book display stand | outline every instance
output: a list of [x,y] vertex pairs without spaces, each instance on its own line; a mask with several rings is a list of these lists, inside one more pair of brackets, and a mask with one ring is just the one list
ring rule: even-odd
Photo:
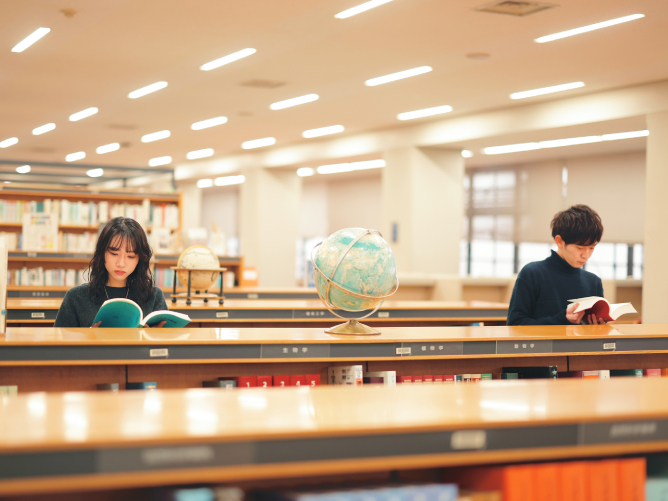
[[[171,267],[174,273],[173,280],[173,290],[171,298],[171,303],[176,303],[177,299],[186,299],[186,305],[192,305],[192,299],[203,299],[203,303],[208,303],[210,298],[218,298],[218,305],[224,305],[223,284],[223,272],[228,270],[225,268],[195,269],[175,267]],[[219,294],[214,293],[202,292],[197,289],[193,295],[191,292],[191,284],[192,272],[219,272],[220,282],[220,290]],[[187,271],[188,275],[187,292],[183,293],[176,293],[176,285],[178,280],[177,273],[180,271]]]

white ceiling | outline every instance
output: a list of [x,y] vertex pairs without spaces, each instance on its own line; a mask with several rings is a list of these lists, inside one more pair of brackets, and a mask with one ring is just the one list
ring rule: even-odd
[[[187,151],[213,147],[216,157],[240,153],[242,141],[269,136],[277,137],[277,146],[309,142],[301,137],[303,130],[337,124],[345,125],[347,134],[415,124],[396,120],[397,113],[446,104],[453,106],[453,116],[668,79],[668,2],[653,0],[558,0],[559,7],[521,18],[473,11],[488,0],[396,0],[346,20],[335,19],[333,15],[364,0],[113,0],[69,0],[3,0],[0,21],[0,141],[16,135],[20,143],[0,151],[0,159],[64,162],[67,153],[86,151],[85,163],[147,167],[149,158],[171,155],[175,164],[184,164]],[[636,13],[646,14],[644,19],[545,44],[534,43],[535,37]],[[581,80],[587,84],[584,88],[529,100],[511,101],[508,96],[513,92]],[[367,79],[423,65],[433,66],[431,73],[376,87],[364,86]],[[257,54],[206,73],[198,69],[201,64],[248,47],[257,48]],[[279,111],[269,110],[270,103],[309,93],[320,94],[319,101]],[[10,48],[39,27],[49,27],[52,31],[23,53],[12,53]],[[626,143],[580,146],[582,152],[645,147],[643,138]],[[127,93],[160,80],[168,81],[168,88],[138,99],[127,99]],[[190,123],[221,115],[229,117],[229,123],[201,131],[191,131]],[[172,137],[149,144],[140,143],[141,135],[169,128]],[[68,115],[92,106],[100,108],[98,114],[78,122],[68,122]],[[259,79],[286,83],[273,89],[242,86],[242,82]],[[112,142],[129,143],[119,151],[97,156],[94,148]],[[58,128],[41,136],[31,136],[31,129],[53,121]],[[499,138],[498,144],[535,140],[530,136]],[[465,54],[485,51],[492,56],[486,60],[470,60]],[[492,145],[487,141],[459,145],[469,149]],[[59,11],[67,7],[78,12],[70,19]]]

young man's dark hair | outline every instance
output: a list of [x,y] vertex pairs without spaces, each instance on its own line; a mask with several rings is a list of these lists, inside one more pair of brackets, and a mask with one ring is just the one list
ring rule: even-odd
[[[507,320],[508,325],[557,325],[580,324],[585,312],[573,313],[578,303],[569,304],[567,300],[593,296],[603,297],[602,283],[599,277],[582,269],[602,237],[603,227],[601,219],[597,212],[585,205],[575,205],[555,215],[551,223],[552,235],[558,248],[557,252],[552,251],[550,257],[542,261],[527,264],[519,273],[511,298]],[[586,320],[590,323],[602,323],[593,316]]]

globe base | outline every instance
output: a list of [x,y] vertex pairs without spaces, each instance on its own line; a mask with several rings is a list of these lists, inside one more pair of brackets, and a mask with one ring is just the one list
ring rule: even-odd
[[326,329],[325,332],[329,334],[348,335],[378,335],[382,333],[368,326],[361,323],[354,319],[352,319],[347,322],[336,326],[330,329]]

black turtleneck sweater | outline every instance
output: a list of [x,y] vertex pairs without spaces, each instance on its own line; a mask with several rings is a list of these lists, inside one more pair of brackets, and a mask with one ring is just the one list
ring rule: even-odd
[[530,263],[523,267],[519,274],[513,290],[508,312],[507,325],[570,325],[566,317],[566,310],[569,305],[568,300],[591,296],[603,296],[602,280],[597,276],[579,268],[572,267],[553,250],[551,256],[543,261]]

